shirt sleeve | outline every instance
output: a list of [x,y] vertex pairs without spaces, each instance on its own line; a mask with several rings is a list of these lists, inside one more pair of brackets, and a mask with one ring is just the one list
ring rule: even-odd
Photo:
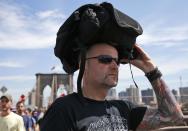
[[146,110],[146,107],[135,107],[137,108],[133,108],[131,111],[130,120],[130,129],[135,130],[136,130],[136,129],[139,125],[143,118]]
[[130,111],[130,124],[129,122],[130,126],[129,124],[131,130],[136,130],[136,129],[139,125],[143,118],[145,114],[147,107],[142,106],[135,104],[134,104],[130,102],[128,102],[129,107]]

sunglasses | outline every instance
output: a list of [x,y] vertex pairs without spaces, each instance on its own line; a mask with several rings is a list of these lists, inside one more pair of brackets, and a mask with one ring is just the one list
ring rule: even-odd
[[86,58],[86,60],[91,59],[96,59],[101,63],[105,64],[109,64],[114,60],[118,66],[120,63],[118,59],[119,58],[113,58],[112,56],[108,55],[98,55],[100,56]]

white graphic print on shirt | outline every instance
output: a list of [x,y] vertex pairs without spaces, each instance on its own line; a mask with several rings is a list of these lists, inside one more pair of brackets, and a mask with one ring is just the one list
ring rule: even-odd
[[105,115],[101,117],[100,116],[98,120],[91,123],[89,125],[87,129],[87,131],[128,131],[128,129],[127,120],[124,118],[120,116],[114,115]]

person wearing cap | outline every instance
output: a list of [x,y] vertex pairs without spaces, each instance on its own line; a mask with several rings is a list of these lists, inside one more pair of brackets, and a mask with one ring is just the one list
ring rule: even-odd
[[[70,94],[66,96],[58,98],[50,107],[46,113],[40,125],[40,130],[43,131],[115,131],[142,130],[151,130],[167,126],[183,124],[183,114],[177,102],[162,78],[162,74],[146,52],[136,43],[136,37],[142,34],[142,29],[138,22],[115,8],[109,3],[105,2],[100,4],[91,4],[85,5],[77,9],[65,22],[60,28],[57,34],[55,54],[61,60],[64,69],[67,73],[72,74],[79,69],[79,73],[77,83],[78,92]],[[116,100],[106,100],[106,97],[109,90],[117,85],[118,81],[119,65],[128,63],[130,67],[132,65],[143,71],[154,89],[158,102],[158,109],[152,109],[148,107],[142,107],[134,104],[128,101]]]
[[7,94],[3,95],[2,95],[0,99],[1,114],[0,115],[0,131],[25,131],[24,123],[23,122],[23,118],[15,113],[11,111],[12,102],[12,98],[11,95]]

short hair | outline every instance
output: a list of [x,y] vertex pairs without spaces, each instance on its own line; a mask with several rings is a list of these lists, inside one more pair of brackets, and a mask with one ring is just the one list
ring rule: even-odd
[[16,104],[16,108],[19,104],[23,104],[25,106],[24,102],[22,101],[18,101]]

